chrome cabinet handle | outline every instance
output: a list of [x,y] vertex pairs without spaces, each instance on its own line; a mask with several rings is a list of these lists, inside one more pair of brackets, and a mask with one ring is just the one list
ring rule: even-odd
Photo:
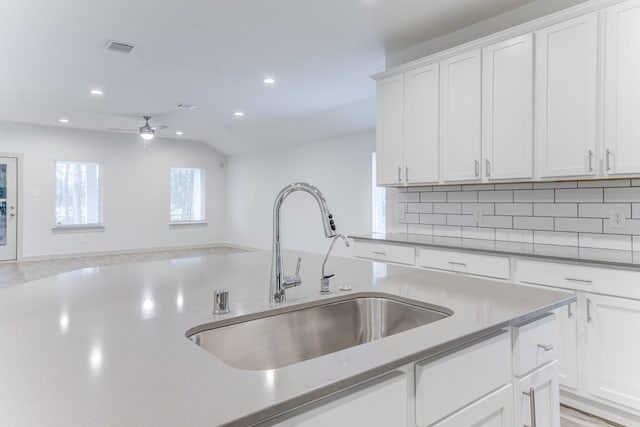
[[591,309],[591,301],[588,297],[587,300],[587,322],[591,322],[592,318]]
[[461,266],[466,267],[466,263],[460,262],[455,262],[449,261],[448,263],[452,265],[453,266],[457,265]]
[[572,308],[571,310],[571,305],[570,303],[567,307],[568,319],[569,317],[569,319],[573,317]]
[[537,347],[542,349],[546,352],[551,351],[553,348],[554,350],[554,345],[548,344],[550,345],[538,344]]
[[610,149],[606,149],[606,169],[607,171],[611,171],[611,162],[610,164],[611,153]]
[[593,172],[593,152],[594,151],[590,150],[588,152],[588,157],[589,173]]
[[398,170],[398,182],[402,182],[402,176],[401,178],[402,169],[399,165]]
[[491,167],[490,161],[489,159],[485,159],[485,173],[486,177],[490,177],[490,165]]
[[479,177],[480,173],[479,171],[480,163],[478,160],[475,160],[475,177]]
[[535,427],[537,426],[536,421],[535,398],[535,389],[532,387],[530,387],[528,392],[523,392],[524,395],[529,397],[530,407],[531,420],[531,424],[529,425],[524,424],[524,427]]
[[386,253],[384,252],[372,251],[372,254],[384,256],[386,256]]
[[408,184],[409,180],[409,168],[407,165],[405,168],[405,180]]

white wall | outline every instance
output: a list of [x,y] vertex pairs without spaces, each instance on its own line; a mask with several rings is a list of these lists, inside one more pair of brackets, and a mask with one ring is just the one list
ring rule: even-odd
[[[272,239],[272,213],[274,199],[281,189],[291,183],[301,181],[315,185],[322,191],[335,218],[338,232],[346,235],[366,233],[371,231],[371,155],[375,150],[375,134],[372,132],[346,138],[295,145],[266,153],[230,157],[227,173],[228,186],[227,213],[227,242],[262,249],[271,249]],[[282,240],[283,248],[325,253],[329,243],[324,235],[317,203],[307,194],[299,192],[290,195],[285,201],[282,208]],[[346,255],[352,252],[337,243],[334,249],[336,254]]]
[[[23,205],[19,206],[22,223],[23,258],[67,254],[102,252],[224,243],[225,170],[219,166],[226,158],[205,143],[167,139],[161,139],[145,150],[138,136],[51,127],[0,122],[0,152],[23,154],[21,190]],[[75,232],[53,233],[55,198],[54,160],[94,161],[104,163],[103,199],[105,232]],[[206,207],[207,227],[170,229],[168,225],[170,196],[169,191],[169,169],[173,167],[197,167],[206,169]]]
[[535,0],[520,7],[453,32],[424,42],[386,57],[386,66],[389,68],[409,62],[495,33],[527,22],[535,19],[584,2],[587,0]]

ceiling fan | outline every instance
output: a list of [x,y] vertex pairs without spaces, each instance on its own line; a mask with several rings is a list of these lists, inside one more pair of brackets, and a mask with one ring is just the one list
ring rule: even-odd
[[113,128],[109,128],[109,130],[120,131],[125,131],[138,132],[143,140],[143,144],[145,148],[151,144],[151,140],[155,137],[155,130],[161,130],[169,128],[165,125],[151,126],[148,124],[151,117],[145,115],[141,117],[145,120],[145,124],[138,129],[129,129]]

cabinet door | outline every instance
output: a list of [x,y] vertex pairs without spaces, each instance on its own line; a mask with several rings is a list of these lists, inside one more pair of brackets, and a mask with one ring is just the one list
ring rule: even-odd
[[570,388],[574,390],[578,390],[578,353],[577,349],[578,345],[577,324],[578,315],[576,302],[555,310],[558,330],[558,342],[559,382],[561,386]]
[[381,185],[402,183],[403,151],[403,75],[398,75],[377,82],[377,106],[376,129],[377,175],[377,183]]
[[484,177],[489,180],[514,179],[531,179],[533,175],[533,34],[526,35],[495,44],[483,49],[483,107],[482,111],[483,129],[483,139]]
[[442,173],[444,182],[457,181],[478,181],[480,177],[481,123],[481,50],[476,50],[441,62],[441,136],[440,140]]
[[285,427],[293,426],[308,427],[323,427],[330,426],[343,427],[362,426],[373,427],[408,426],[407,407],[408,398],[407,375],[402,372],[395,372],[379,379],[371,381],[360,386],[293,411],[286,415],[265,422],[258,425]]
[[458,427],[462,426],[479,427],[509,427],[513,426],[513,386],[509,384],[481,399],[441,421],[433,425],[433,427]]
[[587,332],[587,366],[589,389],[589,393],[594,397],[617,403],[626,407],[634,409],[636,414],[640,414],[640,340],[637,335],[640,328],[640,301],[589,294],[587,294],[586,306]]
[[597,162],[595,156],[596,141],[597,47],[597,13],[590,14],[571,19],[543,29],[536,32],[536,142],[538,173],[540,178],[595,175]]
[[558,365],[556,360],[550,364],[543,367],[520,380],[515,381],[514,394],[514,409],[515,419],[514,426],[528,426],[532,425],[532,418],[535,413],[536,425],[548,427],[560,427],[560,409],[558,379]]
[[640,109],[640,42],[640,1],[634,0],[618,4],[606,10],[605,73],[605,132],[604,136],[605,154],[605,174],[610,175],[636,173],[640,172],[640,121],[637,116]]
[[404,131],[404,149],[405,179],[406,183],[438,183],[439,175],[439,65],[436,63],[405,74],[404,83],[405,87],[404,98],[405,102]]

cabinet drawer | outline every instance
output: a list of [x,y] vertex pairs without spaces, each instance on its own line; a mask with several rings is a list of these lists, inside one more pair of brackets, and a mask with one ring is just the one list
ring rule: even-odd
[[512,328],[513,352],[513,371],[516,376],[522,376],[547,363],[557,358],[557,327],[555,314],[551,314],[540,319],[518,326]]
[[511,378],[510,347],[510,341],[509,334],[505,332],[499,335],[442,358],[434,360],[427,360],[416,364],[416,423],[419,427],[428,426],[474,401],[509,383]]
[[353,247],[353,252],[354,256],[362,258],[372,259],[377,261],[390,262],[402,264],[415,265],[415,248],[408,246],[402,246],[378,243],[355,241]]
[[579,291],[583,291],[627,298],[640,299],[640,286],[636,286],[640,281],[640,271],[636,271],[588,266],[551,262],[536,261],[524,259],[517,261],[516,270],[516,280],[522,283],[529,283],[562,288]]
[[505,257],[485,255],[452,251],[420,248],[418,251],[417,265],[422,267],[452,271],[476,275],[505,279],[509,279],[510,275],[509,258]]

